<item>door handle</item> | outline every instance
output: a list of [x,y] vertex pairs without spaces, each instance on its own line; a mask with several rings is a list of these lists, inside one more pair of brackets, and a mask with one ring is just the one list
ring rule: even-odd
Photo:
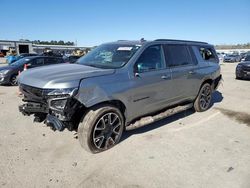
[[162,74],[161,79],[169,79],[170,77],[171,76],[163,75]]

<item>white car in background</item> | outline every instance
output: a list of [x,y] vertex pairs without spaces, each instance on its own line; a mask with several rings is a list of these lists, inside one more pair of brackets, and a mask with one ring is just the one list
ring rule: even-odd
[[225,55],[224,55],[221,53],[217,52],[217,55],[220,61],[223,61]]

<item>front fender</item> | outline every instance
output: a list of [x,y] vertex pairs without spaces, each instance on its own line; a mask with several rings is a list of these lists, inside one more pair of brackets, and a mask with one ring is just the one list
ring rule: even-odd
[[89,87],[80,87],[79,90],[78,94],[75,97],[78,101],[82,103],[87,108],[99,103],[104,102],[102,101],[107,101],[112,100],[112,97],[109,97],[107,92],[103,89],[96,85],[93,85]]

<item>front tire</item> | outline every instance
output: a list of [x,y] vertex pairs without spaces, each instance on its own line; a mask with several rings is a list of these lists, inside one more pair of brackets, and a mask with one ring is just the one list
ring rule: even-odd
[[200,112],[202,112],[208,110],[211,105],[212,97],[212,88],[210,84],[208,83],[204,83],[206,84],[203,84],[196,99],[194,103],[194,107],[195,111]]
[[10,79],[10,84],[13,86],[17,86],[18,85],[17,80],[17,76],[19,75],[12,75]]
[[124,128],[124,119],[119,109],[111,105],[101,105],[103,106],[98,106],[90,109],[85,115],[82,122],[79,124],[78,131],[78,136],[80,144],[84,149],[90,152],[94,153],[98,153],[107,150],[116,145],[119,141],[122,135]]

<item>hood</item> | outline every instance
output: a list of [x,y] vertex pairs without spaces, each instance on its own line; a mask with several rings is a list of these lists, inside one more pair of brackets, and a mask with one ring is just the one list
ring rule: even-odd
[[0,66],[0,71],[5,70],[12,70],[13,68],[13,66],[2,66],[1,68]]
[[114,73],[115,69],[103,69],[87,66],[76,64],[61,64],[59,65],[54,65],[46,66],[38,68],[30,69],[21,73],[19,77],[19,83],[39,88],[49,89],[66,88],[71,88],[78,87],[81,79],[86,78],[100,76]]
[[244,61],[240,63],[237,65],[249,66],[250,68],[250,61]]

